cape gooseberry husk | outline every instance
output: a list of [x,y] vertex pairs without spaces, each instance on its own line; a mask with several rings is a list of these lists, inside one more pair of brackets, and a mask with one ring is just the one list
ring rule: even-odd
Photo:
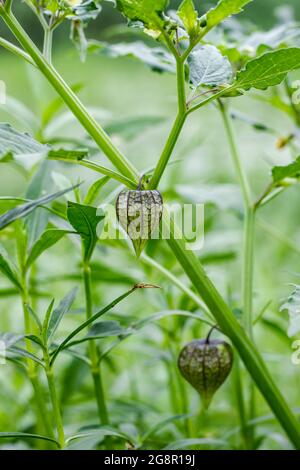
[[157,238],[159,226],[163,211],[163,200],[160,192],[156,190],[141,190],[123,190],[119,195],[116,202],[116,211],[119,222],[123,229],[125,230],[132,241],[137,257],[139,257],[148,242],[151,238]]
[[195,340],[187,344],[180,353],[178,360],[178,366],[182,375],[197,391],[200,395],[204,406],[207,410],[215,393],[224,382],[228,376],[231,370],[233,362],[233,351],[231,346],[224,341],[202,339],[204,340]]

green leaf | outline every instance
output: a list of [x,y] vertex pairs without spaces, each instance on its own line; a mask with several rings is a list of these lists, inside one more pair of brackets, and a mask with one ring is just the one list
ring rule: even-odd
[[79,339],[69,343],[67,347],[72,347],[73,345],[82,343],[87,341],[104,338],[111,337],[126,335],[129,333],[129,330],[125,329],[121,326],[119,322],[115,321],[102,321],[94,324],[85,337]]
[[296,335],[300,332],[300,286],[295,284],[293,292],[290,295],[285,303],[281,306],[280,311],[286,310],[289,315],[289,320],[288,337],[292,337]]
[[37,156],[39,157],[46,154],[48,150],[47,146],[39,143],[29,135],[25,133],[22,133],[14,129],[8,124],[4,123],[0,123],[0,158],[9,154],[17,157],[17,161],[20,162],[19,157],[31,157]]
[[199,29],[198,14],[195,8],[193,0],[183,0],[179,7],[177,14],[182,21],[184,27],[191,39],[193,39],[197,34]]
[[73,190],[75,186],[74,186],[65,190],[54,193],[29,202],[18,206],[7,212],[0,217],[0,231],[6,227],[13,222],[22,218],[23,218],[31,213],[37,208],[45,205]]
[[147,29],[159,32],[163,26],[162,13],[166,8],[169,2],[168,0],[116,0],[117,7],[126,17],[132,21],[141,21]]
[[251,2],[253,0],[220,0],[215,8],[213,8],[207,12],[206,17],[207,27],[210,29],[222,22],[226,18],[232,15],[240,13],[245,5]]
[[189,439],[186,439],[178,440],[167,445],[164,449],[165,450],[182,450],[187,448],[191,448],[195,449],[195,446],[213,446],[213,448],[217,447],[221,447],[228,446],[228,442],[224,440],[219,439],[207,438],[194,438]]
[[149,67],[154,71],[161,72],[167,72],[176,73],[176,64],[173,56],[164,49],[160,47],[150,47],[146,44],[140,41],[125,43],[111,44],[95,41],[89,41],[88,51],[91,52],[98,53],[105,56],[113,58],[124,57],[130,57],[140,61]]
[[190,83],[196,88],[202,85],[216,86],[225,84],[231,81],[232,77],[232,67],[227,57],[223,56],[219,50],[215,46],[209,45],[202,46],[198,46],[189,56],[188,61],[190,72]]
[[21,284],[20,284],[16,270],[4,248],[0,246],[0,270],[18,289],[22,290]]
[[14,347],[10,347],[6,352],[6,356],[14,359],[16,358],[20,358],[24,357],[28,359],[30,359],[34,362],[44,367],[44,363],[38,357],[24,349],[13,346]]
[[298,156],[297,159],[288,165],[282,166],[276,166],[272,168],[272,176],[274,184],[278,184],[282,181],[287,178],[299,178],[300,176],[300,156]]
[[82,239],[84,248],[84,260],[86,261],[90,260],[98,239],[97,234],[97,228],[99,223],[104,219],[104,215],[97,215],[97,208],[90,206],[83,205],[75,203],[69,201],[68,204],[67,216],[70,223],[77,232],[78,232]]
[[26,433],[18,432],[0,432],[0,439],[9,439],[13,440],[15,439],[19,440],[28,439],[34,439],[47,441],[55,443],[58,447],[60,447],[59,443],[54,439],[50,438],[46,436],[35,434]]
[[99,426],[95,429],[91,430],[87,430],[86,432],[82,432],[74,436],[70,437],[67,441],[67,450],[88,450],[92,449],[106,436],[111,436],[118,437],[128,442],[132,442],[129,436],[110,426]]
[[110,181],[110,178],[106,176],[101,178],[93,183],[90,187],[84,199],[84,204],[86,205],[90,205],[94,203],[97,200],[99,193],[104,186]]
[[65,230],[53,229],[45,231],[33,246],[31,250],[27,259],[25,269],[29,269],[30,265],[35,262],[42,253],[54,245],[60,240],[67,234],[72,233],[72,232]]
[[248,61],[244,69],[238,72],[236,79],[232,86],[234,89],[247,90],[254,88],[264,90],[271,86],[279,85],[286,77],[288,73],[297,69],[300,68],[300,48],[287,48],[269,52],[268,52],[255,59]]
[[59,160],[72,160],[79,161],[87,157],[88,157],[89,151],[86,149],[73,150],[67,149],[63,149],[53,150],[53,149],[49,151],[47,155],[48,159]]
[[77,292],[77,288],[74,288],[68,293],[56,308],[52,311],[47,329],[47,336],[48,342],[51,340],[59,325],[64,315],[69,312],[75,299]]

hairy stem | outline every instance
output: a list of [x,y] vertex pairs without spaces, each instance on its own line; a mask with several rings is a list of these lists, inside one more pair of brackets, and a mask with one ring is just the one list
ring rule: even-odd
[[[109,423],[109,419],[107,410],[103,388],[98,355],[97,347],[95,341],[89,341],[89,355],[91,363],[91,371],[93,379],[95,395],[97,403],[98,409],[98,413],[101,424],[105,425]],[[85,292],[86,304],[86,319],[88,320],[92,317],[93,313],[92,303],[91,286],[91,271],[89,265],[86,264],[83,269],[83,275]]]

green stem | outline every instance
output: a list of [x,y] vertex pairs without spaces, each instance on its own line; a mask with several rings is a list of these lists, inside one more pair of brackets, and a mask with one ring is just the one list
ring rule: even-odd
[[245,449],[250,449],[252,446],[249,436],[249,429],[247,425],[247,418],[245,406],[244,395],[242,384],[241,376],[240,363],[238,357],[235,361],[233,369],[233,380],[234,390],[236,402],[239,418],[241,430],[241,436],[243,440]]
[[50,366],[50,360],[49,356],[48,351],[44,351],[44,357],[45,367],[48,385],[52,406],[55,423],[56,425],[58,441],[62,450],[65,446],[65,439],[64,428],[61,413],[59,400],[58,395],[56,389],[55,380],[52,368]]
[[52,62],[52,55],[53,35],[53,31],[51,28],[47,27],[44,32],[44,39],[43,50],[43,54],[48,63],[51,64]]
[[242,279],[243,291],[243,312],[244,326],[250,337],[253,341],[253,281],[254,259],[254,246],[255,224],[255,212],[252,208],[248,208],[245,215],[244,230],[244,244],[243,267],[243,275]]
[[[253,379],[256,383],[262,394],[296,448],[300,449],[300,425],[272,379],[260,355],[241,327],[238,321],[206,274],[199,260],[195,254],[186,250],[185,243],[180,232],[175,228],[169,241],[169,245],[199,294],[213,314],[216,320],[223,331],[232,341],[239,353]],[[13,16],[5,14],[1,9],[1,15],[11,30],[34,60],[42,72],[74,114],[79,120],[93,139],[100,145],[106,155],[119,171],[126,170],[126,177],[133,178],[138,182],[137,172],[132,166],[115,147],[103,130],[94,120],[58,74],[45,60],[17,21]],[[221,92],[213,97],[215,99],[221,96]],[[205,100],[206,104],[213,99]],[[189,112],[196,109],[192,108]]]
[[[95,395],[97,402],[98,409],[98,413],[101,424],[105,425],[109,423],[109,419],[105,399],[102,382],[100,369],[98,352],[97,347],[95,341],[89,341],[89,355],[91,363],[91,371],[93,379]],[[83,275],[85,292],[86,304],[86,319],[90,320],[93,314],[92,302],[91,287],[91,271],[89,265],[85,263],[83,270]]]
[[25,52],[21,49],[10,42],[4,39],[5,38],[0,38],[0,46],[1,46],[10,52],[25,60],[29,63],[34,66],[36,66],[36,65],[30,56],[30,55]]

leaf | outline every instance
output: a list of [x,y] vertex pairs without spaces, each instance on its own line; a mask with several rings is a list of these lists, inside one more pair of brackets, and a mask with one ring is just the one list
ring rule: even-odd
[[70,437],[67,441],[67,445],[66,450],[88,450],[92,449],[106,436],[111,436],[118,437],[130,443],[130,437],[116,429],[110,426],[98,426],[98,428],[92,430],[88,430],[77,435]]
[[238,72],[236,79],[231,88],[241,90],[249,90],[250,88],[254,88],[264,90],[271,86],[279,85],[286,77],[288,73],[297,69],[300,68],[300,48],[297,48],[293,48],[279,49],[279,50],[268,52],[255,59],[248,61],[244,69]]
[[30,359],[34,362],[44,367],[44,363],[38,357],[24,349],[12,346],[7,352],[6,350],[6,355],[7,357],[16,358],[24,357],[28,359]]
[[67,216],[70,223],[77,232],[78,232],[82,239],[84,248],[84,257],[85,261],[91,260],[90,259],[97,242],[97,228],[99,223],[104,219],[104,215],[97,215],[98,209],[91,206],[83,205],[69,201],[68,204]]
[[15,269],[6,252],[3,247],[0,246],[0,270],[18,289],[22,290],[22,288],[18,278],[18,275]]
[[290,295],[285,303],[281,306],[280,311],[287,310],[289,316],[289,320],[288,337],[292,337],[296,335],[300,332],[300,286],[295,284],[293,292]]
[[[18,157],[30,157],[32,158],[36,156],[40,157],[42,155],[46,154],[48,149],[46,145],[41,144],[34,139],[28,134],[19,132],[11,127],[9,124],[4,123],[0,123],[0,158],[9,154]],[[17,157],[17,161],[20,162],[20,161]]]
[[[26,198],[30,200],[37,199],[53,189],[53,179],[49,176],[53,167],[56,163],[43,160],[34,174],[26,193]],[[29,248],[38,239],[45,229],[48,223],[50,215],[48,211],[43,210],[43,208],[37,208],[34,212],[27,217],[25,223]]]
[[222,22],[226,18],[232,15],[240,13],[245,5],[251,2],[253,0],[220,0],[215,8],[213,8],[207,12],[206,17],[207,27],[210,29]]
[[42,253],[54,245],[60,240],[67,234],[72,233],[72,232],[65,230],[52,229],[45,231],[33,246],[31,250],[27,259],[25,269],[29,269],[30,265],[35,262]]
[[73,190],[76,185],[65,190],[54,193],[26,203],[18,206],[7,212],[0,217],[0,231],[6,227],[13,222],[22,218],[23,218],[33,212],[37,207],[43,206],[56,199]]
[[183,0],[179,7],[177,14],[182,21],[184,27],[191,39],[192,39],[197,35],[199,27],[198,16],[198,14],[196,10],[194,5],[193,0]]
[[147,129],[151,129],[155,126],[161,125],[166,119],[162,116],[140,116],[136,117],[131,117],[124,119],[120,120],[116,120],[110,124],[104,127],[108,134],[114,134],[125,139],[129,141],[143,134]]
[[188,62],[190,70],[190,80],[193,86],[196,88],[202,85],[216,86],[228,83],[232,78],[232,67],[227,57],[223,56],[219,50],[215,46],[209,45],[204,45],[196,48],[190,55],[188,59]]
[[257,49],[261,49],[262,46],[267,47],[274,49],[284,44],[287,45],[294,39],[300,35],[300,31],[299,26],[295,23],[291,23],[289,24],[281,24],[267,31],[259,31],[254,33],[247,37],[245,41],[241,47],[242,50],[250,50],[252,49],[255,54]]
[[164,24],[162,17],[162,13],[166,8],[169,2],[168,0],[116,0],[117,7],[126,17],[132,21],[139,21],[143,23],[146,28],[154,32],[159,34]]
[[189,439],[186,439],[178,440],[167,445],[163,450],[181,450],[192,447],[193,445],[193,449],[197,446],[206,446],[221,447],[228,446],[228,442],[220,439],[206,438],[194,438]]
[[58,327],[63,317],[70,309],[75,299],[77,292],[77,288],[73,288],[60,303],[53,311],[51,314],[47,330],[47,336],[48,342],[50,341]]
[[95,52],[105,56],[113,58],[124,57],[129,57],[137,59],[149,67],[154,71],[161,72],[167,72],[176,73],[176,65],[174,57],[166,50],[160,47],[150,47],[146,44],[140,41],[125,43],[111,44],[94,41],[90,41],[88,48],[89,52]]
[[272,176],[274,184],[278,184],[282,181],[287,178],[299,178],[300,176],[300,156],[298,156],[297,159],[288,165],[282,166],[276,166],[272,168]]
[[5,439],[3,438],[12,439],[16,439],[20,440],[25,439],[32,439],[43,440],[55,443],[58,447],[60,447],[59,443],[54,439],[46,436],[36,434],[32,434],[19,432],[0,432],[0,439]]
[[86,205],[90,205],[94,203],[97,200],[99,193],[104,186],[110,181],[110,178],[106,176],[101,178],[93,183],[90,187],[84,199],[84,204]]
[[53,149],[49,151],[47,155],[48,159],[59,160],[59,159],[79,161],[87,157],[88,157],[89,151],[86,149],[73,150],[71,149],[63,149],[53,150]]
[[72,347],[73,345],[92,340],[110,337],[125,335],[129,333],[129,330],[125,329],[121,326],[119,322],[115,321],[102,321],[94,324],[85,337],[74,341],[69,343],[69,347]]

